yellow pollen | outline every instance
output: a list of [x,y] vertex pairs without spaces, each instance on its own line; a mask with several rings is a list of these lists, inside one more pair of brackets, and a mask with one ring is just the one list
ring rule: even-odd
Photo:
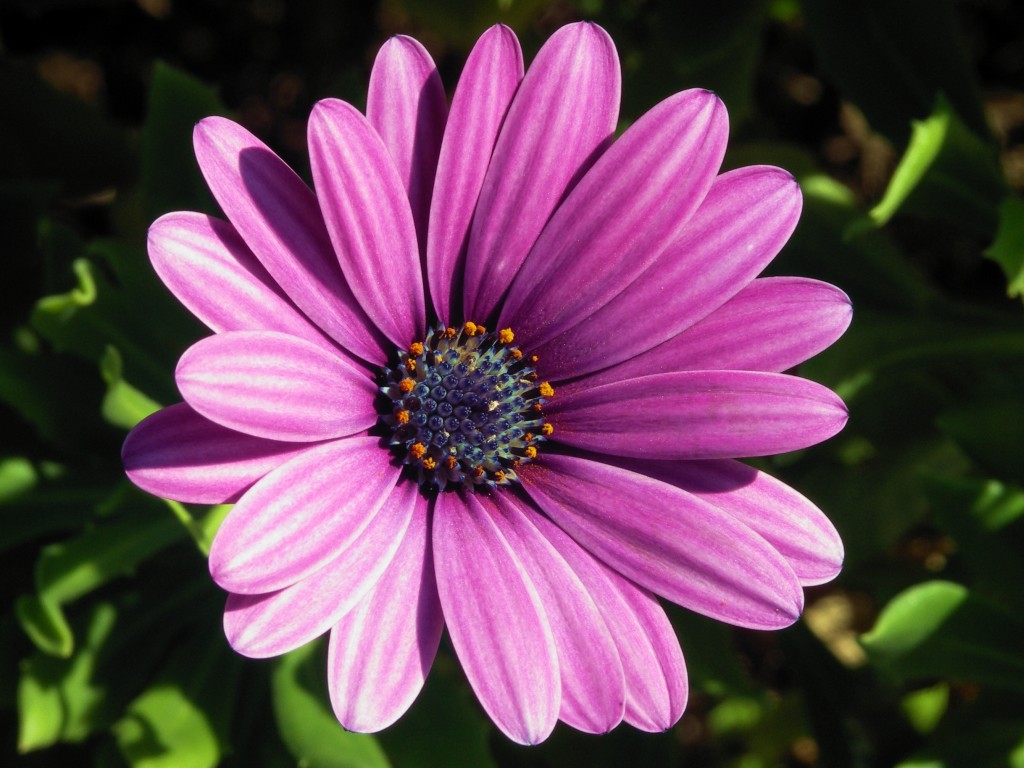
[[485,472],[483,468],[479,466],[476,466],[473,471],[474,476],[478,478],[484,476]]
[[499,339],[502,343],[506,344],[510,344],[514,339],[514,334],[511,328],[502,329],[499,333]]
[[550,423],[546,423],[542,425],[541,430],[542,434],[546,436],[550,436],[554,431],[553,427]]
[[523,358],[523,354],[521,350],[517,349],[513,349],[511,353],[512,357],[516,360],[520,360]]
[[416,369],[416,360],[413,358],[407,358],[405,362],[405,366],[408,372],[413,373]]
[[521,466],[521,462],[518,458],[513,460],[512,464],[513,468],[517,469]]
[[421,443],[417,442],[412,445],[409,449],[409,454],[415,459],[419,459],[423,457],[426,452],[426,447]]
[[539,392],[542,397],[550,398],[554,396],[554,390],[552,386],[548,382],[544,382],[539,385]]
[[422,461],[422,466],[428,470],[432,470],[436,468],[436,462],[434,458],[427,456]]
[[443,336],[446,339],[450,339],[454,338],[457,333],[456,329],[452,327],[446,327]]
[[538,413],[542,412],[542,405],[539,403],[535,403],[530,407],[533,411]]
[[498,483],[502,483],[505,479],[505,475],[504,471],[499,469],[499,470],[495,471],[494,476],[494,480]]
[[525,449],[524,454],[527,458],[532,459],[536,458],[538,452],[536,447],[532,446],[529,446]]
[[407,424],[410,419],[410,415],[408,411],[403,409],[398,411],[395,415],[396,420],[400,424]]
[[532,355],[530,358],[531,362],[535,364],[539,361],[539,357],[536,355]]
[[527,432],[524,436],[524,440],[528,443],[533,442],[535,438],[534,434],[530,432]]
[[471,321],[467,321],[464,325],[463,329],[466,334],[470,336],[476,335],[478,331],[478,326]]
[[539,378],[536,372],[532,372],[534,373],[530,373],[524,378],[531,381],[535,381]]
[[487,329],[483,326],[481,325],[477,325],[477,335],[481,335],[486,333]]
[[400,391],[406,394],[410,393],[414,388],[416,384],[415,380],[408,378],[404,378],[399,383],[399,387]]
[[424,350],[424,345],[420,342],[415,342],[410,345],[408,352],[411,356],[417,357],[422,354]]
[[458,465],[458,460],[453,456],[449,456],[446,460],[446,467],[450,470],[454,470]]

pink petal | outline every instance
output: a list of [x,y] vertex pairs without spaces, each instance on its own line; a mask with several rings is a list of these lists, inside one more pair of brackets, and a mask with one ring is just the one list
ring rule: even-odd
[[228,219],[276,282],[305,315],[345,348],[372,363],[383,364],[390,348],[366,317],[342,276],[313,193],[283,161],[244,128],[224,118],[211,117],[198,122],[193,135],[197,160],[211,190]]
[[428,52],[418,41],[402,34],[389,39],[378,52],[370,77],[366,111],[367,119],[381,137],[391,156],[408,195],[420,244],[425,243],[430,203],[447,110],[446,95],[436,67]]
[[625,701],[625,681],[615,643],[596,604],[581,580],[561,555],[560,550],[541,534],[533,521],[541,515],[534,507],[507,493],[495,496],[496,505],[483,502],[506,540],[518,557],[536,588],[553,633],[560,672],[562,696],[559,718],[576,729],[590,733],[606,733],[622,720]]
[[802,278],[772,277],[755,279],[731,299],[705,318],[668,341],[636,357],[587,377],[586,386],[592,386],[664,372],[691,370],[749,370],[781,372],[796,366],[830,346],[848,327],[852,314],[851,302],[842,291],[826,283]]
[[325,632],[360,602],[376,584],[391,562],[405,534],[415,507],[425,502],[416,484],[407,483],[393,487],[379,510],[367,515],[362,533],[347,541],[340,538],[335,547],[337,554],[319,569],[295,583],[278,591],[262,594],[229,594],[224,616],[225,635],[234,650],[251,658],[265,658],[280,655],[306,644]]
[[524,487],[547,515],[592,554],[640,586],[692,610],[735,625],[758,629],[773,629],[788,626],[798,618],[804,599],[798,580],[785,559],[760,536],[719,509],[668,484],[623,469],[585,459],[546,453],[543,461],[522,469]]
[[466,317],[482,320],[490,316],[555,208],[601,152],[614,132],[618,114],[621,79],[615,47],[605,31],[590,22],[562,26],[545,44],[530,67],[509,109],[481,190],[467,249],[464,298]]
[[212,544],[209,561],[211,573],[216,583],[227,591],[243,594],[260,594],[274,591],[294,584],[320,569],[360,535],[376,512],[389,496],[401,471],[392,465],[389,454],[379,446],[379,439],[371,437],[353,437],[335,441],[310,449],[268,474],[247,492],[224,520]]
[[[705,90],[691,90],[671,96],[639,119],[599,158],[550,219],[514,280],[501,313],[499,327],[513,326],[519,340],[541,355],[541,360],[559,366],[561,359],[540,353],[541,345],[585,321],[631,284],[669,246],[680,238],[715,180],[727,144],[728,124],[725,107],[715,95]],[[590,369],[609,356],[609,334],[618,343],[623,335],[621,321],[615,328],[599,322],[599,338],[594,343],[588,335],[583,344],[598,345]],[[626,326],[633,328],[638,311],[649,312],[656,305],[648,301],[640,310],[631,305]],[[571,347],[564,351],[578,357],[582,352]],[[662,325],[660,313],[651,325]],[[629,346],[630,335],[620,340]]]
[[350,435],[372,426],[377,420],[374,404],[375,387],[365,373],[342,358],[308,341],[277,332],[240,331],[221,334],[200,340],[183,354],[176,369],[176,383],[185,400],[202,415],[226,427],[248,434],[275,440],[308,442]]
[[432,540],[438,590],[452,643],[476,697],[497,727],[511,739],[519,744],[535,744],[547,738],[557,719],[561,695],[558,664],[552,632],[538,593],[518,558],[501,533],[490,512],[475,494],[463,496],[442,492],[436,501]]
[[523,74],[522,54],[515,34],[505,26],[497,25],[486,31],[480,38],[468,58],[454,95],[441,149],[427,235],[427,269],[431,295],[439,318],[445,323],[458,322],[453,315],[461,306],[461,280],[465,259],[465,248],[471,220],[501,125]]
[[[683,331],[730,298],[753,279],[774,258],[795,228],[801,209],[800,187],[788,172],[768,167],[747,167],[719,175],[691,219],[669,217],[663,225],[672,243],[663,249],[649,244],[655,235],[649,214],[636,219],[607,215],[599,218],[626,242],[616,245],[610,237],[606,241],[611,247],[606,254],[595,244],[585,245],[573,254],[577,273],[551,272],[546,258],[541,261],[540,291],[527,284],[522,294],[529,317],[524,334],[552,310],[538,315],[529,302],[556,309],[569,319],[559,323],[565,330],[558,336],[532,348],[544,362],[544,375],[550,379],[585,373],[634,357]],[[626,180],[625,188],[647,189],[652,208],[669,196],[640,167],[638,176]],[[719,142],[712,151],[705,147],[680,146],[678,156],[709,154],[718,159],[725,146],[724,110],[720,110],[724,126],[714,135]],[[582,294],[566,303],[556,291],[592,283],[601,291],[585,304]],[[644,250],[652,251],[648,269],[629,285],[628,281],[644,263]],[[660,151],[652,143],[648,164],[657,168]],[[681,168],[673,173],[688,180],[695,172]],[[612,148],[591,172],[591,176],[615,152]],[[592,204],[581,208],[578,218],[596,209]],[[700,168],[703,173],[717,172],[717,164]],[[677,195],[689,185],[674,181]],[[519,280],[524,278],[533,262],[527,261]],[[510,293],[510,302],[519,294],[518,284]],[[700,194],[705,188],[690,180]],[[647,315],[646,322],[635,322],[641,315]]]
[[782,374],[742,371],[698,371],[659,374],[587,388],[586,381],[568,391],[557,392],[554,400],[545,408],[559,442],[583,449],[623,456],[663,459],[731,458],[770,455],[806,448],[836,435],[847,422],[847,409],[832,391],[814,382]]
[[[578,576],[597,605],[616,644],[625,682],[625,719],[642,730],[654,732],[665,730],[676,723],[684,711],[688,696],[687,676],[681,649],[671,626],[656,599],[599,562],[555,524],[544,516],[534,516],[531,521],[553,545]],[[612,676],[604,682],[616,687],[618,679]]]
[[752,529],[780,552],[790,565],[803,585],[821,584],[834,578],[841,571],[844,555],[843,544],[836,529],[820,509],[790,487],[766,474],[739,462],[727,460],[682,462],[629,462],[627,467],[669,483],[717,507]]
[[129,479],[137,486],[155,495],[188,503],[205,504],[233,503],[250,486],[272,470],[312,447],[311,445],[272,441],[236,432],[205,419],[183,402],[160,410],[140,422],[129,434],[122,449],[122,459]]
[[376,732],[395,722],[408,708],[421,690],[438,648],[445,622],[436,588],[430,542],[430,520],[426,501],[420,495],[408,529],[388,569],[374,587],[351,612],[347,613],[332,630],[328,656],[328,682],[331,701],[336,716],[347,730],[359,732]]
[[402,349],[423,336],[425,327],[424,291],[416,234],[408,197],[390,154],[379,136],[363,115],[352,106],[336,99],[326,99],[316,103],[308,123],[309,150],[314,183],[330,237],[348,283],[363,309],[389,339]]

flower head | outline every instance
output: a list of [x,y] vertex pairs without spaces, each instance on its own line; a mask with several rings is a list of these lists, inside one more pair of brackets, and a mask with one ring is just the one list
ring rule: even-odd
[[372,72],[366,116],[337,99],[318,102],[308,122],[314,193],[259,140],[229,120],[209,117],[195,128],[195,154],[227,221],[193,213],[164,215],[150,229],[149,250],[155,269],[175,295],[215,332],[184,353],[175,376],[184,401],[148,417],[128,436],[123,456],[130,479],[150,492],[190,503],[235,503],[209,553],[211,576],[229,594],[223,623],[231,646],[252,658],[283,654],[329,631],[329,689],[337,717],[347,729],[374,732],[407,710],[423,684],[445,627],[479,702],[502,731],[521,744],[544,740],[558,719],[587,732],[605,732],[624,720],[644,730],[665,730],[681,716],[688,694],[682,652],[656,596],[737,626],[768,629],[790,625],[802,611],[802,586],[830,580],[841,566],[842,545],[825,515],[795,491],[734,459],[802,449],[840,431],[847,411],[832,391],[784,372],[831,344],[850,322],[850,302],[834,287],[806,279],[756,277],[792,234],[802,201],[792,176],[771,166],[719,172],[727,137],[726,109],[712,93],[695,89],[667,98],[613,140],[621,81],[616,53],[605,31],[590,23],[565,26],[546,43],[525,75],[518,41],[504,26],[486,31],[471,53],[449,109],[436,69],[421,45],[401,36],[385,44]]

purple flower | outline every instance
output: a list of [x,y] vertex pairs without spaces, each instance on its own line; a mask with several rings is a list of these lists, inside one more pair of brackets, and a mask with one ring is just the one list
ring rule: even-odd
[[615,139],[621,74],[613,44],[601,27],[580,23],[560,29],[542,49],[525,77],[518,41],[504,26],[486,31],[470,55],[449,110],[435,66],[417,41],[399,36],[385,44],[372,71],[366,115],[332,98],[314,106],[308,135],[315,193],[255,137],[227,119],[208,118],[194,131],[198,162],[228,221],[184,211],[163,216],[150,229],[149,252],[160,278],[215,333],[184,352],[175,374],[184,401],[146,418],[127,438],[123,459],[132,482],[157,495],[202,504],[237,502],[213,540],[209,570],[228,595],[224,624],[230,645],[251,658],[283,654],[330,630],[329,685],[334,711],[346,729],[375,732],[396,720],[417,697],[446,627],[471,687],[498,728],[519,743],[546,739],[557,719],[586,732],[605,732],[624,720],[645,731],[668,729],[681,715],[688,695],[683,655],[656,595],[729,624],[766,630],[790,625],[802,611],[802,587],[834,578],[844,556],[836,530],[814,505],[786,486],[734,459],[797,450],[834,436],[847,420],[843,403],[826,387],[783,373],[831,344],[850,323],[849,299],[833,286],[801,278],[756,278],[790,236],[800,214],[801,192],[790,174],[772,167],[749,167],[718,174],[727,139],[727,111],[712,93],[694,89],[667,98]]

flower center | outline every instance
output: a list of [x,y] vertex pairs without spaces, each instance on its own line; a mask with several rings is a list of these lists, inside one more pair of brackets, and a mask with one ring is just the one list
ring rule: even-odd
[[528,358],[513,344],[514,335],[511,328],[489,333],[483,326],[468,322],[460,329],[441,326],[428,331],[423,341],[413,343],[408,350],[399,351],[397,366],[384,369],[381,390],[389,400],[388,411],[380,420],[391,432],[390,444],[403,462],[413,470],[421,486],[489,488],[518,481],[516,469],[536,458],[539,445],[554,431],[544,420],[541,406],[555,394],[549,383],[537,383],[536,357]]

